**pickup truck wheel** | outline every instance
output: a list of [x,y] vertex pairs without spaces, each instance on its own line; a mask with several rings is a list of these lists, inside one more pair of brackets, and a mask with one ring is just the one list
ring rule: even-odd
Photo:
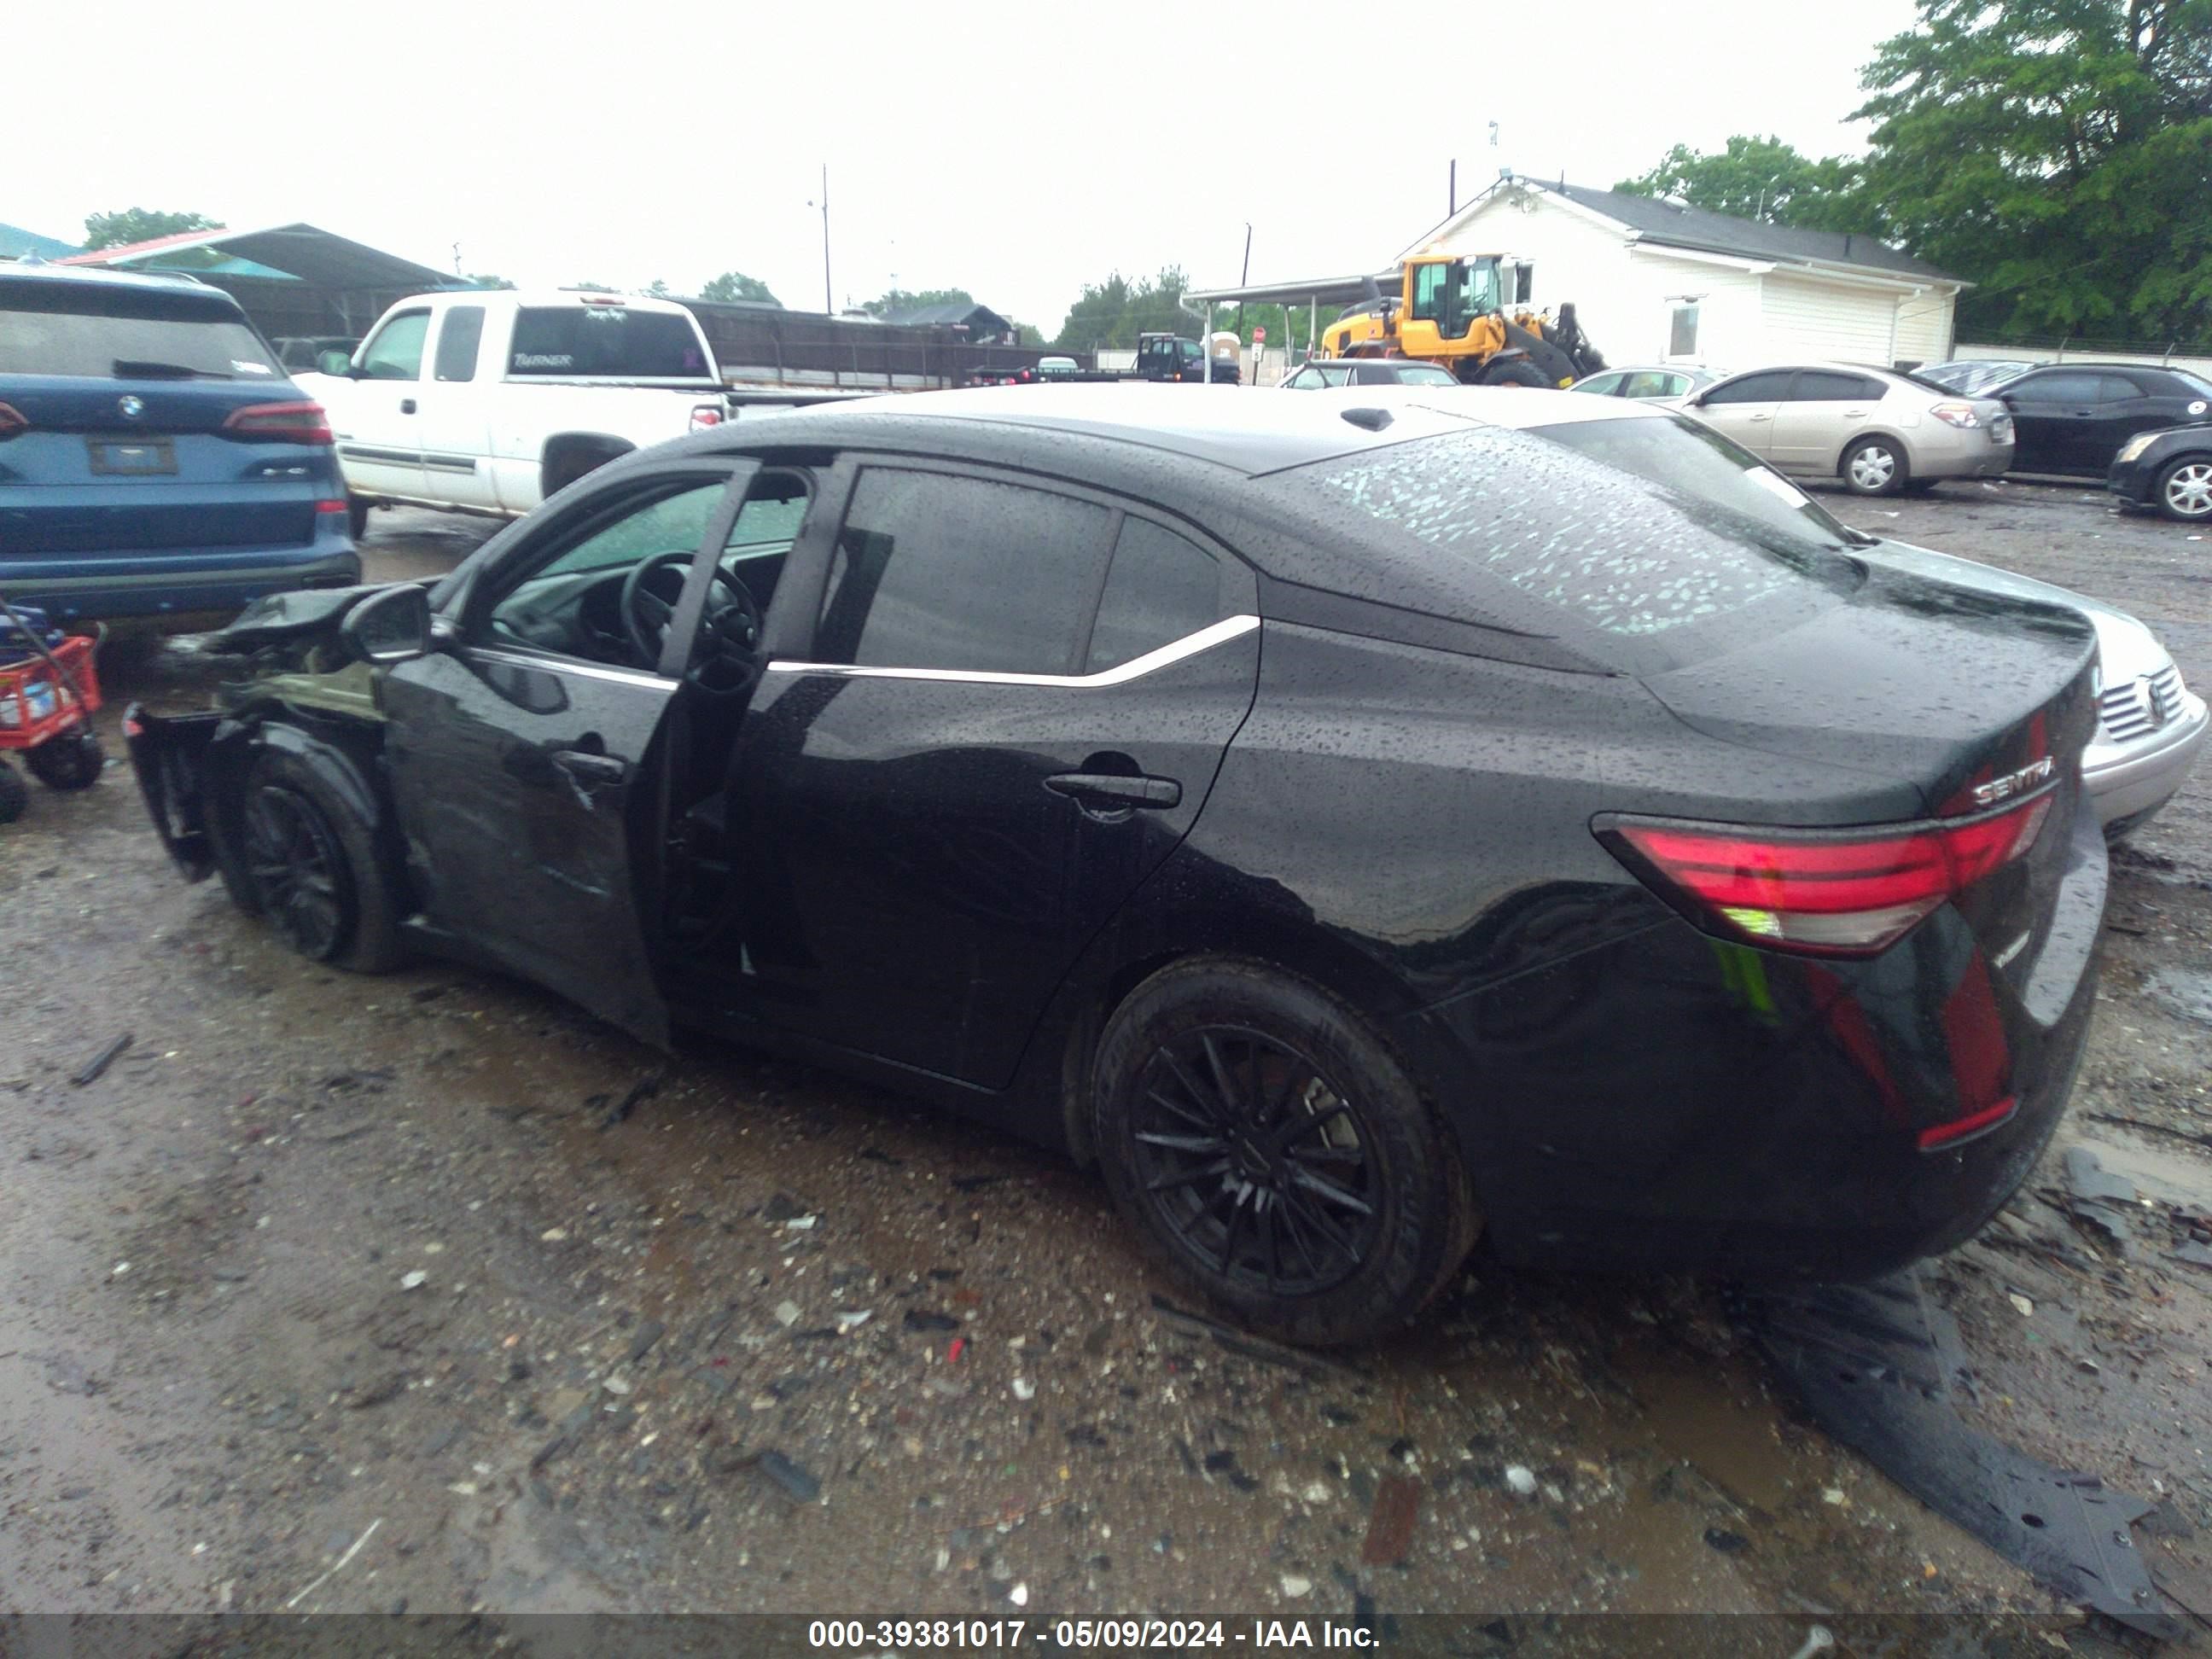
[[369,830],[307,764],[283,750],[264,750],[249,767],[238,815],[241,859],[255,908],[290,948],[309,959],[363,973],[382,972],[399,964],[404,955],[398,939],[397,909],[375,857]]
[[541,498],[548,499],[590,472],[629,452],[629,447],[599,440],[562,443],[549,453],[542,468]]
[[371,503],[368,499],[349,493],[347,498],[348,518],[350,535],[357,542],[364,537]]

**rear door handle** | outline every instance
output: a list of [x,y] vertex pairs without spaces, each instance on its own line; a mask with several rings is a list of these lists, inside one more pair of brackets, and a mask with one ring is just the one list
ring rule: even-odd
[[1762,413],[1749,415],[1748,419],[1752,422],[1763,422],[1771,418],[1769,415]]
[[626,781],[629,774],[629,763],[620,757],[577,750],[557,750],[550,755],[554,763],[580,782],[604,785],[618,785]]
[[1146,775],[1130,776],[1109,774],[1069,773],[1045,778],[1044,786],[1052,792],[1074,799],[1086,808],[1114,810],[1134,808],[1170,809],[1178,806],[1182,795],[1181,784],[1174,779]]

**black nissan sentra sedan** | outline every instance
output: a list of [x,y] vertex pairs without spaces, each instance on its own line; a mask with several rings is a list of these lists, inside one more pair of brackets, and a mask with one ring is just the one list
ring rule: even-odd
[[2076,613],[1862,562],[1856,536],[1726,440],[1673,413],[1548,392],[1358,388],[1285,399],[1119,386],[925,394],[747,420],[608,465],[493,538],[443,581],[264,600],[225,635],[256,667],[215,713],[131,720],[134,761],[167,846],[312,958],[368,971],[416,950],[505,967],[653,1042],[689,1026],[853,1071],[1091,1159],[1158,1259],[1249,1325],[1301,1342],[1363,1340],[1415,1316],[1482,1234],[1507,1261],[1768,1275],[1866,1274],[1962,1242],[2018,1188],[2061,1115],[2088,1018],[2106,863],[2075,764],[2094,725],[2092,629]]

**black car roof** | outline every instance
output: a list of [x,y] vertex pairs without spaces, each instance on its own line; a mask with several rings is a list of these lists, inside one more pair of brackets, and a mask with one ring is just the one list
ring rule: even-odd
[[[1324,389],[1291,399],[1250,387],[1127,383],[1064,386],[1043,385],[890,395],[742,420],[689,441],[699,449],[717,450],[769,445],[928,447],[932,436],[957,440],[963,451],[988,447],[1002,459],[1018,460],[1024,444],[1004,441],[1028,431],[1042,444],[1072,436],[1169,453],[1254,476],[1480,424],[1517,429],[1598,419],[1640,416],[1640,411],[1609,409],[1601,400],[1534,388],[1368,386]],[[1373,425],[1346,418],[1347,412],[1372,407],[1388,412],[1389,421]]]

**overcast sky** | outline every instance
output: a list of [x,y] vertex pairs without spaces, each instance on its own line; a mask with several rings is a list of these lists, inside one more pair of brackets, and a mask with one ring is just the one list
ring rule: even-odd
[[6,24],[7,164],[0,169],[0,221],[74,241],[88,213],[131,206],[202,211],[237,228],[303,220],[441,269],[495,273],[530,284],[667,283],[683,293],[732,268],[762,277],[787,305],[818,308],[824,295],[818,169],[830,167],[831,271],[839,307],[885,289],[956,286],[1052,335],[1085,281],[1181,264],[1202,286],[1236,282],[1249,221],[1253,281],[1338,274],[1377,266],[1444,216],[1450,159],[1456,157],[1462,202],[1500,168],[1603,187],[1650,167],[1675,143],[1717,149],[1730,133],[1775,134],[1811,155],[1862,149],[1857,75],[1879,40],[1911,25],[1911,0],[1863,0],[1836,8],[1735,0],[1668,6],[1576,0],[1512,12],[1476,4],[1258,8],[1134,3],[716,5],[334,3],[51,5],[21,0]]

